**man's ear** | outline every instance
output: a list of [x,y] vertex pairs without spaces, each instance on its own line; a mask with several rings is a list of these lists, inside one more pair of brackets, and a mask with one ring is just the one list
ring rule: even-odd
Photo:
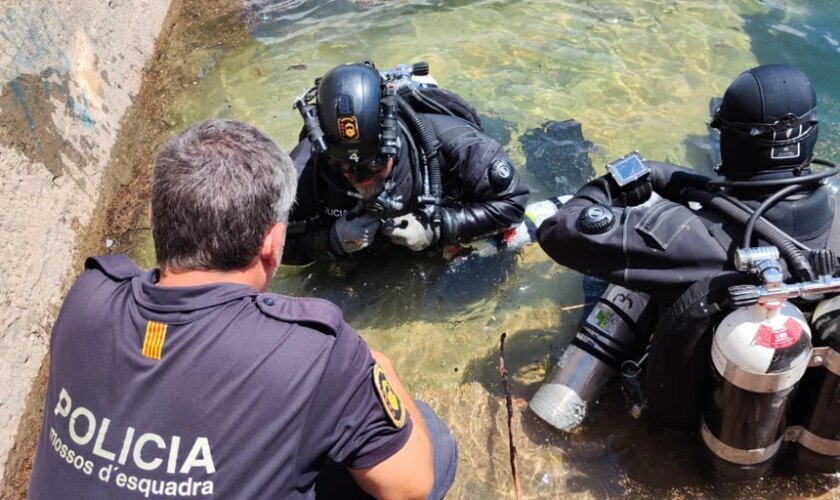
[[260,250],[260,257],[265,263],[275,267],[279,265],[285,243],[286,231],[286,224],[278,222],[272,225],[266,234]]

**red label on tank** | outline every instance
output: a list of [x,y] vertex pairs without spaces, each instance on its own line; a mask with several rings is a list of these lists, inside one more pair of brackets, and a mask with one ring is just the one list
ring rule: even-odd
[[783,327],[775,330],[768,325],[764,324],[760,326],[754,339],[754,343],[769,348],[775,349],[786,348],[796,343],[801,336],[803,330],[800,324],[790,317],[785,323]]

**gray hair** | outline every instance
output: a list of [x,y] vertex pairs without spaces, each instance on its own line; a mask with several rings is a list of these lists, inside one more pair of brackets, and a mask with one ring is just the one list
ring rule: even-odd
[[288,155],[273,141],[253,126],[230,120],[209,120],[195,124],[166,144],[156,158],[152,190],[152,231],[159,266],[187,270],[210,270],[229,271],[244,268],[256,257],[267,232],[274,222],[286,222],[294,200],[297,183],[296,171]]

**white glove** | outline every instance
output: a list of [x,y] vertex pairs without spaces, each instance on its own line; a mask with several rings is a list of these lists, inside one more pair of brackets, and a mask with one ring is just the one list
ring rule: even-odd
[[334,252],[340,254],[346,254],[359,251],[371,244],[381,224],[381,219],[377,217],[365,214],[349,220],[346,215],[340,218],[336,221],[330,234],[330,245]]
[[430,225],[413,214],[407,214],[402,216],[390,219],[385,222],[382,227],[382,234],[390,238],[393,243],[407,247],[413,251],[420,251],[435,243],[438,239]]

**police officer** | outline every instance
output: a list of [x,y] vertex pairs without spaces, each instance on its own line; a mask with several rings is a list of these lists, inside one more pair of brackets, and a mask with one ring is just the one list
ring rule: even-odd
[[326,73],[297,105],[305,120],[304,138],[291,154],[299,173],[298,199],[292,213],[284,263],[303,263],[353,254],[385,240],[415,251],[449,245],[504,231],[522,220],[529,191],[499,144],[481,132],[479,117],[471,106],[452,93],[428,84],[419,85],[407,75],[381,74],[370,63],[341,65]]
[[358,484],[340,494],[352,499],[354,490],[385,498],[442,498],[453,479],[457,454],[451,435],[427,406],[412,401],[385,356],[371,351],[333,305],[320,299],[294,299],[266,292],[283,250],[287,217],[294,198],[296,175],[290,158],[257,129],[238,122],[214,120],[195,124],[165,147],[156,160],[152,198],[152,227],[160,269],[143,272],[126,256],[112,255],[87,259],[85,271],[69,291],[52,333],[50,370],[44,417],[29,489],[32,500],[64,498],[104,499],[137,497],[246,498],[313,498],[320,473],[340,468]]
[[[691,170],[659,162],[645,161],[640,177],[626,183],[619,172],[610,173],[583,186],[572,199],[538,229],[538,240],[543,249],[557,262],[568,267],[650,295],[663,304],[670,304],[692,283],[732,267],[735,248],[769,243],[786,245],[791,237],[810,249],[832,248],[840,251],[838,243],[829,244],[835,205],[830,187],[821,184],[811,168],[818,129],[815,92],[808,77],[796,68],[784,65],[763,65],[740,74],[728,88],[711,124],[720,131],[722,165],[717,170],[725,176],[725,181],[714,181]],[[782,236],[763,222],[748,243],[744,241],[745,221],[762,202],[785,185],[791,190],[762,215]],[[789,271],[800,278],[807,277],[809,264],[799,256],[788,260]],[[687,201],[699,201],[703,208],[690,210]]]

